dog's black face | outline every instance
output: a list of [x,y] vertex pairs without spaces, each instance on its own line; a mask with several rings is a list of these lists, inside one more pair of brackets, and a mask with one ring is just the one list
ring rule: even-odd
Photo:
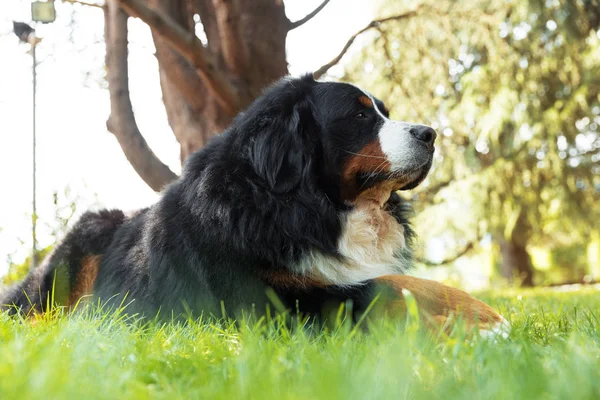
[[430,127],[391,120],[384,104],[365,91],[347,83],[317,82],[308,76],[298,79],[285,79],[270,89],[250,107],[238,123],[241,149],[250,143],[249,155],[255,171],[276,193],[287,193],[301,186],[322,189],[330,198],[343,202],[353,202],[364,192],[374,187],[381,187],[389,195],[392,191],[414,188],[425,178],[431,166],[436,132]]

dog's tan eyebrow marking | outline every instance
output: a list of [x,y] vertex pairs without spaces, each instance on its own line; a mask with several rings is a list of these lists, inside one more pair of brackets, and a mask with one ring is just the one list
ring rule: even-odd
[[365,95],[358,97],[359,102],[364,106],[368,108],[373,108],[374,106],[373,101],[367,96],[363,96]]

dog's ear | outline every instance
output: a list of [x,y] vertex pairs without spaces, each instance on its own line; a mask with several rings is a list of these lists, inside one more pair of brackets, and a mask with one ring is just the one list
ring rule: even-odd
[[[262,115],[258,124],[259,128],[255,135],[250,150],[251,162],[255,171],[266,183],[274,193],[286,193],[291,191],[310,175],[311,160],[313,156],[315,141],[318,137],[317,127],[312,110],[312,106],[302,82],[295,81],[284,91],[275,92],[274,102],[268,113]],[[298,87],[292,84],[299,83]]]

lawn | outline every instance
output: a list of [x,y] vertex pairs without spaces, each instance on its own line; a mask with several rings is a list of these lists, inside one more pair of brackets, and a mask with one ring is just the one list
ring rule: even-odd
[[297,329],[292,332],[276,322],[266,322],[257,326],[236,328],[228,324],[155,325],[143,326],[127,323],[117,317],[64,316],[31,324],[0,315],[0,399],[56,398],[115,399],[121,398],[296,399],[403,399],[462,398],[467,399],[512,398],[575,399],[600,399],[600,291],[589,289],[573,292],[538,289],[529,291],[508,291],[497,293],[484,293],[479,296],[500,310],[512,322],[513,330],[507,339],[465,338],[459,330],[448,337],[436,336],[421,331],[413,319],[404,332],[392,321],[372,326],[368,332],[343,326],[331,333]]

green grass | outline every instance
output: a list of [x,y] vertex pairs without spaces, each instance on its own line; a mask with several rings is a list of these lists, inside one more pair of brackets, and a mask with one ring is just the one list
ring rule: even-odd
[[600,292],[589,290],[565,293],[547,290],[486,293],[481,297],[500,310],[512,323],[513,329],[509,339],[486,340],[478,337],[467,339],[459,331],[449,337],[435,337],[420,330],[413,323],[403,332],[396,323],[387,322],[372,327],[368,333],[343,327],[333,332],[290,331],[273,322],[239,329],[221,324],[207,324],[144,326],[128,324],[116,317],[92,318],[81,315],[64,316],[32,325],[0,315],[0,399],[117,398],[298,399],[404,399],[462,398],[467,399],[533,399],[600,399]]

